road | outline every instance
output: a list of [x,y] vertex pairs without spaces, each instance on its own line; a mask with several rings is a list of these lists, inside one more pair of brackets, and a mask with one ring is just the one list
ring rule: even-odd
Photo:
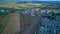
[[18,12],[14,12],[16,13],[12,13],[12,15],[7,24],[2,33],[3,34],[18,34],[16,33],[20,32],[20,17]]

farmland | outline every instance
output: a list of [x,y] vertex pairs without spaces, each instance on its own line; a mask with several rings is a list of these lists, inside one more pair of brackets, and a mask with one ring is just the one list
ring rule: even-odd
[[0,34],[1,34],[8,21],[10,17],[10,14],[8,13],[0,13]]
[[19,9],[31,8],[35,7],[31,5],[31,6],[27,4],[22,4],[10,3],[0,3],[0,8],[10,9],[14,8]]
[[0,4],[0,8],[10,9],[14,7],[16,5],[13,3],[7,3],[1,2]]
[[46,6],[47,7],[48,7],[49,10],[57,11],[60,12],[59,8],[60,6],[57,6],[53,5],[55,6],[52,5],[48,6],[44,4],[33,4],[35,3],[29,4],[30,3],[26,4],[21,4],[11,3],[7,3],[3,2],[5,3],[1,2],[0,3],[0,10],[1,8],[6,9],[13,9],[13,8],[21,10],[28,9],[30,10],[36,7],[38,7],[42,10],[44,10]]
[[7,13],[0,13],[0,24],[4,18],[9,14]]
[[[21,34],[25,34],[26,32],[28,33],[28,32],[30,33],[30,32],[33,33],[34,30],[37,30],[40,29],[40,25],[44,25],[45,26],[46,24],[41,24],[41,22],[40,21],[41,21],[45,23],[44,21],[45,21],[46,18],[46,23],[48,20],[53,19],[55,17],[57,18],[56,16],[58,16],[58,15],[55,15],[58,13],[60,15],[59,11],[60,12],[60,9],[59,6],[56,6],[56,5],[48,5],[48,4],[34,4],[34,3],[32,3],[30,4],[30,3],[26,3],[26,4],[16,4],[16,3],[0,3],[0,9],[3,9],[4,11],[8,10],[9,11],[8,13],[6,13],[1,10],[2,11],[2,13],[0,13],[0,24],[8,14],[9,12],[12,12],[11,14],[12,14],[12,17],[9,19],[9,21],[8,20],[5,20],[8,21],[8,23],[6,22],[7,25],[3,31],[2,33],[4,34],[5,32],[6,34],[13,34],[13,33],[16,33],[16,31],[19,31],[20,32],[21,29]],[[12,9],[10,11],[8,9]],[[54,15],[52,16],[52,14]],[[9,15],[9,17],[11,16]],[[40,20],[40,18],[42,19]],[[54,20],[52,20],[53,22]],[[51,22],[48,22],[51,23]],[[5,10],[5,9],[7,9]],[[16,10],[18,10],[16,11]],[[52,13],[50,14],[50,13]],[[55,13],[57,13],[55,14]],[[48,18],[50,18],[48,19]],[[14,30],[12,31],[12,30]],[[31,31],[29,32],[29,31]],[[14,11],[14,12],[13,11]],[[59,17],[60,18],[60,17]],[[5,22],[4,22],[5,23]],[[54,23],[55,24],[55,23]],[[5,25],[5,24],[4,25]],[[38,27],[37,27],[38,26]],[[31,27],[31,28],[30,28]],[[2,28],[1,28],[2,29]],[[36,33],[36,32],[35,33]]]

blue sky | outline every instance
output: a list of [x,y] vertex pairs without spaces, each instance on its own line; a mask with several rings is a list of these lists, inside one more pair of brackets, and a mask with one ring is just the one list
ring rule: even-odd
[[60,0],[18,0],[21,1],[60,1]]
[[19,1],[60,1],[60,0],[0,0],[1,1],[11,2],[10,1],[12,2]]
[[36,1],[60,1],[60,0],[33,0]]

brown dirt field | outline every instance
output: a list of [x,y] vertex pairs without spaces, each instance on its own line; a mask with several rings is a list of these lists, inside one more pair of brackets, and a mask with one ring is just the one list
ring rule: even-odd
[[16,13],[12,13],[12,15],[6,26],[3,31],[2,34],[15,34],[15,33],[20,31],[20,17],[18,12],[14,12]]

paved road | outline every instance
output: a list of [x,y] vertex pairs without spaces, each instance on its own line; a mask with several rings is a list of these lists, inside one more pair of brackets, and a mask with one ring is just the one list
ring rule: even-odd
[[14,33],[18,34],[16,33],[20,31],[20,17],[18,12],[14,12],[16,13],[12,13],[12,15],[10,19],[7,24],[7,25],[4,29],[2,33],[3,34],[16,34]]

